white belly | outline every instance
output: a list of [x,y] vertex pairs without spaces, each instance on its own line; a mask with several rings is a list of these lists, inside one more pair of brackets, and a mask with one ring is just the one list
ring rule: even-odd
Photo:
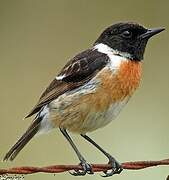
[[93,131],[99,128],[103,127],[109,123],[117,117],[117,116],[120,112],[124,106],[128,101],[129,98],[125,98],[123,101],[112,104],[109,108],[109,109],[104,112],[99,112],[95,113],[93,112],[89,113],[85,120],[84,121],[84,122],[81,128],[84,133],[86,132]]

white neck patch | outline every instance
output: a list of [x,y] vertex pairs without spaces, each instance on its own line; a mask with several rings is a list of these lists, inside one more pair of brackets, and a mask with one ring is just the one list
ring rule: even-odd
[[97,44],[94,46],[94,49],[96,49],[100,52],[109,55],[107,54],[112,54],[113,53],[115,55],[122,56],[123,58],[132,59],[131,55],[130,54],[125,52],[121,52],[112,48],[105,44],[101,43]]
[[99,52],[106,54],[110,59],[110,68],[113,70],[117,69],[120,65],[122,62],[127,61],[128,61],[129,58],[127,57],[132,57],[127,53],[122,53],[109,47],[109,46],[102,43],[95,45],[94,48],[95,49]]

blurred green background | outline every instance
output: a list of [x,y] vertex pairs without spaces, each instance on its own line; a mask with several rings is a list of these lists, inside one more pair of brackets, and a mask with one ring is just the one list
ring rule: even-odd
[[[169,19],[169,0],[160,0],[139,1],[133,0],[120,1],[106,0],[18,0],[0,0],[0,92],[0,114],[1,118],[0,133],[0,157],[1,159],[9,148],[25,130],[30,123],[31,119],[21,120],[37,101],[41,93],[66,62],[73,56],[79,52],[89,47],[95,40],[105,27],[119,21],[136,21],[148,27],[166,27],[166,31],[151,39],[147,46],[144,61],[142,82],[140,87],[118,118],[105,128],[96,131],[90,134],[94,139],[121,162],[139,160],[156,160],[169,158],[169,80],[169,59],[168,55],[169,47]],[[52,133],[33,139],[19,155],[14,162],[4,162],[0,163],[0,167],[8,167],[24,165],[44,166],[55,164],[76,164],[78,161],[74,153],[57,128]],[[136,171],[126,171],[125,169],[121,175],[116,175],[111,178],[115,180],[136,180],[151,179],[164,180],[169,173],[169,167],[159,167]],[[89,162],[96,163],[103,163],[107,161],[102,154],[78,136],[73,136],[81,151]],[[69,179],[76,179],[67,173],[62,173],[55,176],[52,174],[40,174],[25,176],[25,180],[41,180],[46,179],[50,180],[59,179],[64,180]],[[83,179],[103,179],[97,174],[93,176],[86,175]]]

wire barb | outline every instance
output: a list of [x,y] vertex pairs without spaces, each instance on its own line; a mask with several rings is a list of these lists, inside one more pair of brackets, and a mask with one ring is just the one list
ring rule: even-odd
[[[32,174],[41,172],[44,173],[60,173],[72,170],[79,171],[77,170],[82,170],[82,167],[79,165],[51,165],[53,166],[40,167],[26,166],[20,167],[16,167],[5,169],[0,169],[0,175],[7,174]],[[169,165],[169,159],[163,159],[165,160],[153,161],[144,161],[126,162],[122,163],[121,165],[123,169],[132,170],[137,170],[155,166],[164,165]],[[112,169],[111,168],[111,165],[107,164],[91,164],[93,172],[101,172]]]

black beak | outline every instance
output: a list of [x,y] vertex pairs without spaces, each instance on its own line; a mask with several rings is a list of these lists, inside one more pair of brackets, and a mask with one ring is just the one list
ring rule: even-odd
[[151,29],[148,29],[146,33],[143,34],[139,37],[142,39],[148,39],[153,36],[165,30],[165,28],[155,28]]

